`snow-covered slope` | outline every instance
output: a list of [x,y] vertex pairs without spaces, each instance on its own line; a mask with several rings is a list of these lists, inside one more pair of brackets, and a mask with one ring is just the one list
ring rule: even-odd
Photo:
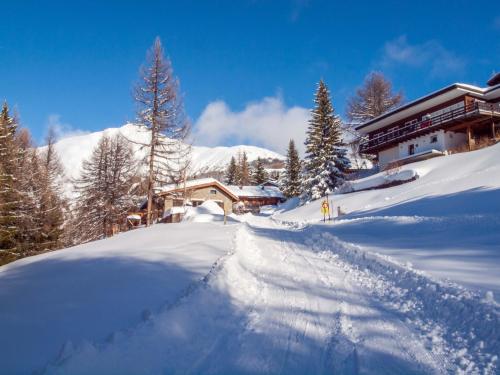
[[[60,139],[56,144],[56,149],[61,159],[68,177],[74,178],[78,177],[81,165],[83,160],[89,157],[93,149],[97,144],[102,135],[112,136],[116,134],[121,134],[128,139],[135,142],[147,142],[149,136],[147,132],[141,131],[138,127],[131,124],[127,124],[119,128],[110,128],[102,131]],[[193,175],[210,172],[225,170],[232,156],[237,157],[239,152],[246,152],[249,162],[255,161],[258,157],[271,160],[275,159],[284,160],[284,156],[275,152],[255,146],[239,145],[240,146],[222,147],[207,147],[193,146],[192,151],[192,165],[190,173]],[[145,154],[137,144],[131,144],[135,151],[136,158],[142,158]]]
[[235,225],[218,226],[208,223],[185,223],[174,225],[161,225],[119,234],[111,238],[20,260],[0,268],[0,375],[30,374],[43,368],[49,361],[62,360],[71,353],[73,344],[79,345],[83,342],[103,343],[115,339],[111,334],[119,331],[123,334],[128,328],[148,319],[153,314],[178,300],[188,290],[207,274],[217,260],[231,250]]
[[224,226],[218,208],[211,203],[192,212],[191,220],[178,224],[163,224],[122,234],[109,239],[17,261],[0,268],[0,374],[121,374],[219,373],[238,374],[306,373],[311,374],[498,374],[500,346],[500,307],[498,303],[500,252],[500,145],[479,151],[443,157],[402,167],[419,179],[396,187],[331,196],[332,203],[348,213],[340,220],[323,224],[320,220],[320,201],[293,209],[290,204],[270,217],[246,214]]
[[[357,243],[365,250],[390,256],[404,263],[409,262],[415,267],[442,279],[447,278],[483,292],[494,291],[496,299],[500,300],[500,213],[500,144],[480,150],[436,158],[403,166],[397,175],[410,177],[419,176],[416,180],[405,184],[385,189],[365,191],[329,196],[336,212],[338,206],[347,214],[338,221],[324,228],[344,241]],[[318,223],[322,218],[320,211],[320,200],[304,206],[284,212],[276,216],[280,220],[305,223]],[[369,188],[368,182],[386,182],[388,177],[384,172],[353,183],[354,187]]]

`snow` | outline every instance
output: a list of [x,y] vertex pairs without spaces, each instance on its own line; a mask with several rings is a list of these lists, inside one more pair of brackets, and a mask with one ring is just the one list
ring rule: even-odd
[[[184,217],[184,221],[197,223],[202,222],[206,223],[209,222],[220,222],[224,221],[224,210],[218,205],[216,201],[208,200],[203,202],[200,206],[196,207],[189,207]],[[235,218],[231,214],[231,217],[226,218],[227,221],[236,222]]]
[[[500,144],[470,153],[454,154],[402,166],[396,174],[389,176],[384,172],[353,182],[355,189],[371,187],[396,178],[406,179],[412,176],[420,176],[414,181],[389,188],[334,195],[330,195],[334,207],[340,207],[347,214],[335,222],[325,226],[325,230],[344,241],[357,244],[365,251],[386,255],[404,264],[408,261],[416,268],[442,280],[448,279],[483,293],[493,290],[496,301],[500,300],[500,229]],[[322,218],[320,211],[320,201],[285,211],[275,216],[277,220],[304,224],[319,223]]]
[[396,182],[408,181],[415,178],[419,177],[416,171],[412,169],[406,169],[404,170],[396,171],[388,173],[380,173],[364,178],[352,181],[348,181],[341,189],[343,191],[348,192],[364,190],[376,188],[385,185]]
[[127,219],[132,220],[141,220],[141,216],[136,214],[130,214],[132,215],[128,215],[127,218]]
[[367,373],[390,374],[415,373],[494,373],[500,346],[499,318],[495,306],[476,299],[467,292],[441,286],[415,271],[373,258],[353,246],[340,242],[317,226],[299,230],[271,222],[268,218],[245,215],[247,222],[237,227],[233,252],[222,258],[197,287],[191,289],[179,300],[128,331],[115,333],[107,343],[99,345],[89,342],[72,347],[62,359],[49,364],[46,374],[77,374],[100,373],[110,374],[213,373],[257,374],[292,373]]
[[270,197],[285,198],[279,189],[279,188],[272,186],[245,186],[229,185],[228,188],[233,194],[239,197]]
[[175,302],[191,287],[206,275],[216,261],[231,249],[235,226],[197,223],[159,224],[150,228],[138,229],[104,240],[20,260],[0,268],[0,374],[29,374],[68,353],[59,353],[65,343],[66,350],[85,341],[97,344],[112,339],[112,332],[124,332],[150,315]]
[[188,207],[186,222],[130,231],[109,239],[21,260],[0,268],[0,374],[164,374],[177,373],[286,374],[290,373],[391,374],[497,374],[499,369],[500,337],[499,270],[500,216],[500,145],[477,151],[438,158],[402,166],[399,172],[419,176],[417,180],[389,188],[329,196],[347,214],[329,223],[320,223],[320,201],[301,206],[296,198],[262,215],[242,215],[222,223],[223,215],[216,202],[208,201],[198,207]]

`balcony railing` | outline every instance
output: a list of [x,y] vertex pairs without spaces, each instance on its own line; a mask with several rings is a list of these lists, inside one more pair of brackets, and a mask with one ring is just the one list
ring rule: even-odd
[[434,130],[447,123],[472,116],[478,114],[485,115],[500,116],[500,103],[493,104],[489,103],[475,102],[475,103],[459,108],[445,112],[439,115],[423,119],[419,121],[394,128],[375,137],[370,139],[366,139],[361,142],[360,147],[360,152],[366,152],[373,148],[377,148],[383,145],[396,142],[403,139],[407,139]]

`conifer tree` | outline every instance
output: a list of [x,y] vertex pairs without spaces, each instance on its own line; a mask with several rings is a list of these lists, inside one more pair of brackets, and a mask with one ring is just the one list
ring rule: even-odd
[[18,237],[20,230],[18,223],[20,212],[20,205],[21,197],[18,190],[15,185],[18,172],[17,168],[19,160],[19,155],[18,146],[16,142],[16,136],[17,124],[14,118],[10,116],[7,103],[4,103],[0,115],[0,264],[16,259],[18,256]]
[[76,190],[79,194],[75,218],[77,222],[73,227],[76,231],[77,242],[85,242],[105,237],[110,234],[113,225],[122,223],[128,210],[134,205],[130,193],[136,173],[136,167],[131,148],[122,136],[117,135],[113,138],[103,136],[89,158],[83,162],[81,176],[75,183]]
[[345,129],[349,136],[348,145],[351,151],[355,168],[362,168],[365,163],[365,158],[371,159],[370,155],[360,156],[360,150],[361,136],[354,127],[359,124],[379,116],[399,106],[403,100],[403,95],[401,92],[397,93],[392,92],[392,83],[386,79],[382,73],[376,72],[372,72],[366,77],[362,87],[358,88],[355,95],[348,100],[346,114],[350,124]]
[[325,83],[321,80],[318,85],[315,97],[315,107],[312,111],[311,118],[307,132],[307,137],[305,142],[306,148],[306,155],[304,169],[303,199],[308,200],[318,199],[332,192],[344,182],[344,175],[346,170],[350,165],[349,159],[346,156],[346,151],[343,147],[342,140],[341,120],[334,112],[328,89]]
[[241,186],[245,186],[250,184],[250,169],[246,152],[242,152],[244,153],[240,154],[238,170],[239,172],[239,179],[238,184]]
[[285,173],[283,179],[282,185],[282,189],[284,194],[287,198],[296,197],[301,194],[301,163],[297,149],[296,149],[294,141],[291,138],[287,151],[287,155],[285,165]]
[[164,51],[160,40],[158,36],[148,53],[146,65],[142,67],[140,83],[135,87],[135,100],[138,105],[138,116],[137,125],[151,134],[150,141],[140,145],[148,150],[148,166],[147,225],[152,224],[152,215],[154,192],[155,185],[162,183],[174,183],[179,184],[185,178],[190,161],[190,146],[185,143],[189,133],[190,126],[184,112],[181,97],[178,92],[178,81],[173,74],[171,61],[164,56]]
[[258,157],[256,162],[255,169],[252,174],[252,179],[254,184],[256,185],[260,185],[266,182],[269,178],[268,174],[264,167],[264,163],[260,157]]
[[379,116],[396,107],[402,102],[403,96],[401,92],[393,94],[391,82],[386,79],[382,73],[376,72],[371,72],[365,79],[363,86],[356,91],[356,95],[349,99],[347,106],[347,116],[350,122],[361,123]]
[[64,174],[64,171],[55,147],[56,138],[54,129],[50,128],[45,139],[46,143],[45,149],[40,155],[40,178],[39,182],[40,186],[40,210],[42,217],[41,235],[43,239],[43,247],[47,249],[53,249],[63,246],[62,239],[65,214],[68,205],[63,196],[62,186]]
[[225,177],[225,183],[229,185],[236,185],[237,183],[238,167],[235,159],[232,155],[229,165],[228,165]]

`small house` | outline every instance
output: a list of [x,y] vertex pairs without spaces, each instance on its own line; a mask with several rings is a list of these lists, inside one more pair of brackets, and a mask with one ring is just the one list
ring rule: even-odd
[[243,186],[231,185],[227,187],[234,195],[238,197],[240,210],[246,212],[259,212],[260,207],[268,205],[277,205],[287,200],[277,186],[272,186],[270,183],[257,186]]
[[196,207],[208,200],[216,202],[228,214],[233,213],[233,206],[239,199],[229,188],[217,180],[212,178],[205,178],[203,179],[191,180],[179,185],[170,185],[162,188],[157,194],[164,201],[164,212],[163,217],[165,222],[179,222],[182,218],[184,212],[183,208],[186,204],[190,206]]

